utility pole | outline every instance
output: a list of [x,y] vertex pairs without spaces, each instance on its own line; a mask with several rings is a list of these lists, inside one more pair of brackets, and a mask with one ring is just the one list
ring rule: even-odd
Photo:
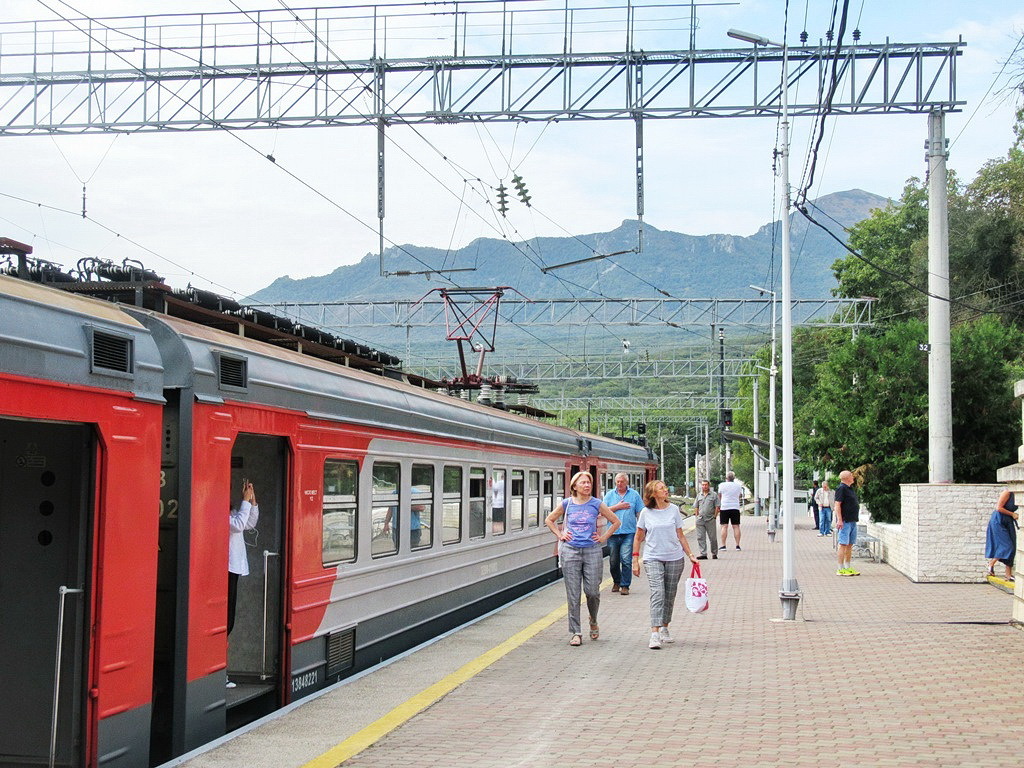
[[718,332],[719,350],[719,364],[718,387],[720,439],[720,445],[722,452],[723,470],[722,474],[724,476],[729,470],[729,451],[725,436],[724,411],[725,404],[724,381],[724,340],[725,336],[724,327],[719,326]]
[[928,387],[929,483],[953,483],[953,471],[949,279],[947,175],[946,162],[948,155],[944,133],[944,112],[934,111],[929,114],[929,134],[927,146],[928,174],[928,336],[930,348],[928,355],[929,380]]
[[[753,481],[755,512],[755,516],[760,516],[762,512],[761,505],[761,490],[760,486],[761,478],[761,473],[763,469],[759,453],[755,451],[754,456],[754,476]],[[756,440],[759,436],[759,376],[755,376],[753,380],[753,436]]]
[[685,436],[685,448],[684,471],[684,496],[688,494],[689,488],[689,458],[690,454],[689,439],[688,432]]
[[705,421],[704,428],[705,458],[705,479],[710,481],[711,477],[711,458],[710,449],[709,428],[709,424]]

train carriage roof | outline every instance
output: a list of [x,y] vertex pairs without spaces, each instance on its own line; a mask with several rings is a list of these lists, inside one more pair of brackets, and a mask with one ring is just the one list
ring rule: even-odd
[[[144,310],[130,310],[154,335],[164,355],[168,386],[192,391],[196,399],[212,402],[241,401],[305,412],[312,416],[382,428],[394,428],[425,435],[569,455],[579,453],[579,438],[584,436],[603,458],[641,463],[649,458],[644,448],[548,424],[316,358],[192,322]],[[239,378],[223,379],[224,364]]]
[[65,383],[129,392],[141,400],[162,402],[162,365],[159,351],[148,329],[118,306],[108,302],[72,294],[20,279],[0,275],[0,372]]

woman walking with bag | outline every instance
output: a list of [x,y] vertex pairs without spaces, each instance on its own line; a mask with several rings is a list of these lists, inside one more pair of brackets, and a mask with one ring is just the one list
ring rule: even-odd
[[[580,616],[580,599],[581,587],[586,596],[589,615],[589,634],[591,641],[599,638],[598,614],[602,568],[602,546],[620,526],[619,519],[602,500],[591,495],[593,480],[588,472],[580,471],[570,479],[570,495],[545,518],[546,525],[560,541],[560,560],[566,589],[570,638],[569,646],[579,647],[582,643]],[[600,515],[610,523],[600,535],[597,531],[597,519]],[[557,528],[556,521],[564,515],[565,521],[562,531]]]
[[643,549],[643,560],[650,588],[650,604],[651,634],[649,644],[649,649],[660,649],[663,643],[674,643],[669,630],[676,595],[685,564],[684,553],[694,563],[695,559],[682,530],[683,519],[678,507],[670,502],[668,488],[662,480],[647,482],[643,495],[645,506],[638,519],[633,554],[633,574],[640,575],[640,547],[646,543]]

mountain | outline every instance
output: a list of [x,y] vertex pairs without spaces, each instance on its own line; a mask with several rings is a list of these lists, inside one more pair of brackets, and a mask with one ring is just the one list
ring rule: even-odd
[[[637,244],[637,221],[628,220],[612,231],[571,237],[539,238],[515,244],[499,239],[481,238],[454,252],[412,245],[387,248],[383,258],[388,272],[474,267],[475,271],[454,273],[451,279],[460,284],[476,286],[512,286],[529,298],[589,297],[657,297],[660,290],[678,298],[729,298],[750,296],[750,283],[769,286],[779,271],[781,229],[778,222],[768,223],[749,237],[724,234],[697,236],[660,230],[645,223],[642,253],[632,252]],[[299,279],[283,276],[252,296],[254,303],[416,299],[440,284],[437,276],[381,277],[379,256],[368,253],[359,263],[339,267],[329,274]],[[841,244],[797,213],[791,214],[792,286],[794,298],[826,298],[836,284],[830,265],[846,253]],[[812,215],[845,242],[843,229],[867,217],[872,209],[884,207],[888,200],[861,189],[824,195],[808,207]],[[619,254],[543,274],[539,268],[585,259],[598,254]]]

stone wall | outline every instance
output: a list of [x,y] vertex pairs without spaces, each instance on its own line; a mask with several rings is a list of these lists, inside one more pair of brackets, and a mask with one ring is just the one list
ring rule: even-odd
[[1003,486],[999,484],[907,484],[901,486],[901,521],[899,525],[868,522],[867,533],[882,540],[883,560],[915,582],[952,582],[965,583],[984,582],[987,564],[984,557],[985,534],[988,521]]

